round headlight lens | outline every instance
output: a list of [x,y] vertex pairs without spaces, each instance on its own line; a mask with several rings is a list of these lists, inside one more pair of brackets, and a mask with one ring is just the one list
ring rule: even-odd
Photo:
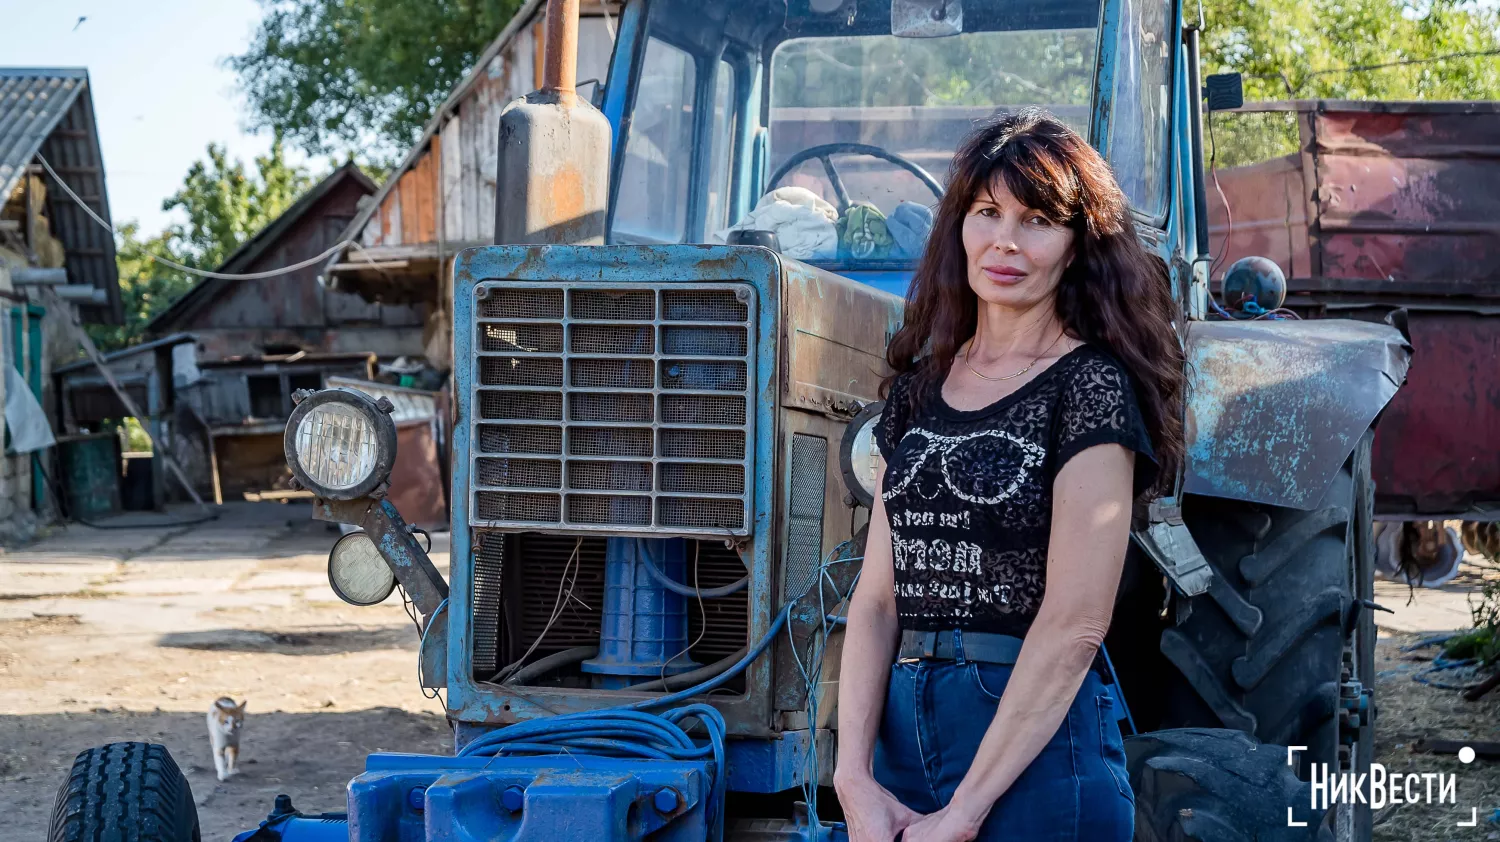
[[847,491],[858,502],[868,508],[873,508],[874,495],[879,476],[880,456],[874,438],[884,406],[882,401],[867,405],[847,426],[841,443],[840,463]]
[[341,490],[353,488],[366,480],[375,469],[378,450],[377,431],[371,418],[360,409],[346,403],[326,402],[313,407],[300,421],[296,429],[295,446],[298,464],[311,480],[326,489]]
[[374,605],[384,601],[394,590],[396,580],[393,572],[380,553],[373,540],[365,532],[353,532],[342,537],[331,550],[328,563],[328,576],[331,587],[342,600],[357,606]]

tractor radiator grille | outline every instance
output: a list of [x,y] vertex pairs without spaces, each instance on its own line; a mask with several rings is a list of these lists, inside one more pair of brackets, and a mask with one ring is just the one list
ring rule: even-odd
[[752,520],[756,301],[753,287],[745,284],[602,284],[499,281],[476,287],[471,416],[473,425],[471,525],[482,528],[543,529],[642,535],[746,535]]
[[[546,632],[529,661],[570,648],[598,645],[602,618],[605,541],[604,537],[476,531],[474,539],[473,676],[483,682],[524,652]],[[723,598],[703,600],[701,610],[696,599],[689,599],[689,641],[701,640],[689,653],[694,660],[706,664],[725,658],[747,645],[749,622],[747,589]],[[736,552],[717,540],[697,542],[697,584],[706,590],[730,584],[745,576],[745,567]],[[547,626],[560,591],[566,603],[550,630]],[[687,585],[693,584],[694,546],[688,545]],[[568,568],[576,548],[576,575]],[[705,614],[709,625],[704,633]]]

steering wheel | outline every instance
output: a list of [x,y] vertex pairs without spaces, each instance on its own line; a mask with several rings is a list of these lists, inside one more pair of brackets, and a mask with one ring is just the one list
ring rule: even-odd
[[845,187],[831,159],[832,155],[846,153],[864,155],[887,161],[911,173],[920,181],[940,200],[944,194],[942,186],[921,166],[902,156],[875,145],[850,142],[842,142],[816,145],[797,152],[781,165],[770,178],[768,192],[785,176],[806,161],[816,158],[821,162],[834,190],[840,215],[845,215],[852,204]]

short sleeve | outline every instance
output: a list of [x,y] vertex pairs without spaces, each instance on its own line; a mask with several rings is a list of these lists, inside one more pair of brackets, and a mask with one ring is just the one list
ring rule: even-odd
[[1089,448],[1103,444],[1118,444],[1137,453],[1135,476],[1135,490],[1138,495],[1153,485],[1157,475],[1157,466],[1153,447],[1140,410],[1130,376],[1122,364],[1110,357],[1100,353],[1087,356],[1076,367],[1062,391],[1055,444],[1054,476],[1072,457]]
[[910,409],[909,392],[911,375],[908,371],[897,376],[892,384],[875,433],[875,442],[882,458],[889,463],[897,446],[907,430],[910,419]]

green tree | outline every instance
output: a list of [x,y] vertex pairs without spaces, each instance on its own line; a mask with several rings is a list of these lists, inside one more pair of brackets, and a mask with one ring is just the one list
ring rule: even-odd
[[[1475,100],[1500,98],[1500,21],[1496,7],[1463,0],[1205,0],[1204,72],[1239,72],[1244,75],[1246,101],[1297,99]],[[1297,150],[1297,126],[1289,113],[1215,115],[1212,121],[1218,166],[1237,166],[1291,153]]]
[[[1247,99],[1328,98],[1335,99],[1493,99],[1500,95],[1500,55],[1470,55],[1500,49],[1500,16],[1495,7],[1460,0],[1208,0],[1205,57],[1207,66],[1244,73]],[[1436,62],[1429,60],[1444,56],[1456,56]]]
[[187,224],[173,224],[166,233],[176,250],[187,257],[186,264],[196,268],[213,269],[225,260],[237,247],[275,219],[314,183],[306,167],[289,165],[282,142],[277,140],[266,155],[254,158],[255,170],[252,174],[240,160],[230,161],[223,146],[209,143],[206,159],[195,162],[189,169],[182,187],[163,202],[163,211],[180,209],[186,214]]
[[391,161],[414,143],[437,107],[516,12],[520,0],[261,0],[266,12],[247,52],[228,60],[250,102],[252,126],[273,129],[313,155],[348,150],[374,161]]
[[161,258],[197,269],[214,270],[241,244],[274,220],[314,182],[307,169],[287,163],[284,146],[277,140],[267,154],[256,158],[252,174],[240,160],[230,161],[223,146],[209,144],[206,158],[191,165],[180,189],[162,203],[164,211],[182,209],[187,222],[174,224],[155,236],[143,237],[136,222],[125,223],[117,232],[117,262],[125,324],[121,326],[90,326],[91,336],[103,351],[117,350],[140,342],[148,323],[194,285],[196,277],[154,259]]

